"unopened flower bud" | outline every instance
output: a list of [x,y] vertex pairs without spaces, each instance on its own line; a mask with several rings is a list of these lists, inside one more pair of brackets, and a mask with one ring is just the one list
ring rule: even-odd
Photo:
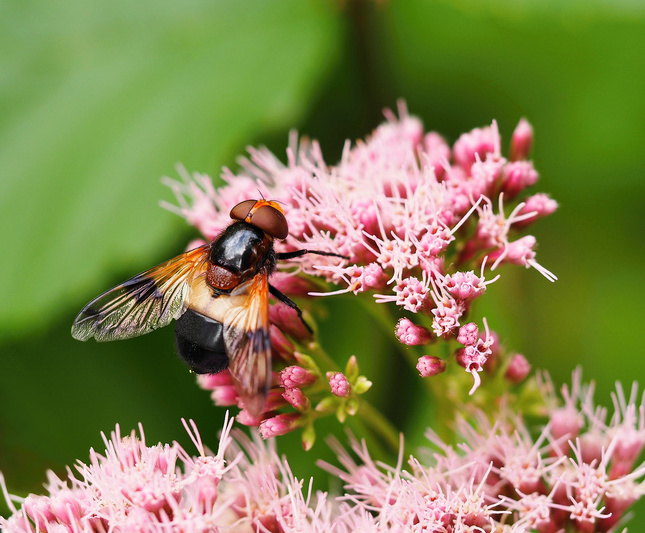
[[453,146],[453,155],[456,163],[469,173],[472,165],[478,158],[485,161],[487,153],[499,154],[500,148],[500,139],[496,121],[491,127],[476,128],[466,133],[462,134]]
[[521,383],[527,376],[531,370],[531,366],[527,359],[521,354],[515,354],[512,358],[505,375],[506,379],[515,384]]
[[299,411],[307,411],[310,407],[310,403],[309,399],[305,396],[301,389],[297,388],[290,388],[285,391],[282,395],[285,400],[292,406]]
[[575,440],[584,424],[584,418],[575,408],[568,406],[555,410],[550,414],[551,432],[555,439],[560,439]]
[[233,385],[232,377],[227,369],[223,371],[215,374],[197,374],[197,381],[199,386],[206,390],[212,390],[217,387],[224,386]]
[[277,271],[271,275],[271,285],[280,291],[291,296],[298,297],[307,297],[309,292],[315,291],[317,287],[313,282],[308,279],[301,276],[297,276],[291,273]]
[[507,164],[504,168],[504,174],[502,182],[502,190],[505,194],[505,199],[512,199],[519,193],[526,188],[536,183],[539,176],[531,161],[515,161]]
[[512,137],[510,149],[510,160],[514,161],[526,159],[531,149],[533,141],[533,129],[529,122],[526,119],[522,118],[519,122],[514,131]]
[[286,362],[292,361],[295,349],[293,345],[279,328],[271,323],[269,330],[271,345],[273,355],[278,357]]
[[233,385],[229,385],[225,386],[219,386],[214,388],[211,393],[211,398],[216,406],[230,406],[238,404],[239,397],[237,391]]
[[302,423],[302,414],[299,412],[280,414],[265,420],[260,423],[259,430],[261,436],[265,439],[285,434],[298,428]]
[[312,334],[307,328],[299,316],[296,310],[282,303],[278,303],[269,307],[269,314],[270,322],[280,329],[284,333],[298,341],[303,341],[311,339]]
[[425,135],[423,144],[424,146],[424,151],[423,155],[425,156],[423,163],[434,168],[435,175],[439,180],[444,175],[444,169],[442,163],[450,159],[450,147],[441,135],[435,132],[430,132]]
[[422,377],[428,377],[436,375],[445,371],[446,367],[445,361],[437,357],[433,356],[426,356],[419,357],[416,367]]
[[317,378],[313,373],[306,369],[296,365],[288,366],[280,372],[278,382],[281,386],[287,389],[299,387],[304,387],[315,383]]
[[350,383],[342,372],[328,372],[327,375],[331,389],[332,394],[339,397],[347,397],[350,395],[351,389]]
[[417,325],[407,318],[401,318],[397,323],[395,330],[395,334],[397,338],[401,343],[409,346],[426,344],[431,340],[432,336],[431,332],[426,328]]

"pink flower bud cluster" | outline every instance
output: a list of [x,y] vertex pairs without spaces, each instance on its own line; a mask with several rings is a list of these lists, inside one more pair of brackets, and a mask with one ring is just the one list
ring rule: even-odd
[[[236,418],[238,422],[248,426],[258,426],[260,435],[264,438],[276,437],[302,428],[302,442],[305,449],[309,449],[313,446],[315,439],[313,424],[317,418],[335,413],[340,422],[344,421],[347,415],[355,415],[358,409],[358,396],[367,391],[372,384],[365,377],[360,375],[355,356],[350,357],[344,372],[334,371],[322,372],[314,360],[308,355],[295,351],[294,346],[281,330],[274,326],[276,334],[272,336],[272,345],[276,364],[292,363],[273,374],[272,385],[265,400],[263,411],[259,416],[254,416],[246,409],[243,401],[238,394],[229,371],[225,370],[217,374],[197,375],[198,382],[201,387],[211,392],[211,397],[217,406],[238,406],[240,411]],[[300,327],[291,327],[291,334],[300,332]],[[308,338],[311,334],[305,330],[305,334]]]

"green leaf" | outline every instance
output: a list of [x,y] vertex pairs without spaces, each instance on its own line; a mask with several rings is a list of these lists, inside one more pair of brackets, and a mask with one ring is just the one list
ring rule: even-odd
[[1,275],[3,281],[0,336],[17,335],[36,324],[44,324],[66,306],[79,305],[99,291],[107,288],[105,278],[131,275],[181,250],[183,222],[158,207],[159,198],[171,196],[158,182],[163,174],[174,174],[175,163],[213,175],[244,146],[270,131],[291,128],[305,112],[318,83],[336,59],[336,14],[328,2],[289,0],[278,2],[245,1],[234,2],[150,0],[89,3],[75,0],[51,3],[45,8],[34,0],[0,6],[0,86],[3,96],[0,100],[0,222],[3,229]]

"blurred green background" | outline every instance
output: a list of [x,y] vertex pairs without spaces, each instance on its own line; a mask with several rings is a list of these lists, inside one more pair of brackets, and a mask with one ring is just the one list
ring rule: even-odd
[[[233,166],[246,145],[266,144],[283,158],[289,128],[320,140],[328,163],[337,162],[344,140],[363,137],[382,121],[382,110],[404,97],[411,113],[452,142],[463,132],[498,121],[506,147],[517,121],[525,116],[535,127],[533,158],[541,177],[537,190],[548,192],[560,203],[560,210],[531,229],[539,241],[538,261],[560,277],[553,285],[532,270],[506,269],[476,311],[486,315],[507,345],[527,355],[535,367],[548,369],[558,384],[567,381],[577,364],[597,383],[596,400],[607,405],[615,380],[645,379],[645,359],[638,332],[643,330],[645,213],[645,6],[639,2],[425,0],[389,2],[156,0],[99,2],[26,0],[0,3],[0,211],[2,247],[0,305],[0,465],[12,493],[41,492],[47,467],[61,473],[65,465],[87,458],[90,445],[103,450],[100,435],[120,423],[125,433],[142,421],[149,441],[186,441],[179,417],[195,418],[207,443],[215,444],[223,416],[173,353],[172,327],[124,343],[78,343],[68,333],[76,312],[92,297],[129,276],[180,252],[196,233],[180,219],[158,207],[159,200],[173,200],[159,177],[176,175],[175,164],[217,177],[223,164]],[[323,342],[344,360],[350,353],[379,363],[381,376],[404,365],[385,332],[378,338],[362,334],[370,321],[354,301],[326,299],[327,315],[321,322]],[[397,383],[377,383],[371,396],[395,417],[402,430],[419,424],[423,407]],[[308,475],[296,437],[280,441],[299,476]],[[323,442],[316,444],[315,455],[329,455]],[[406,370],[400,380],[415,377]]]

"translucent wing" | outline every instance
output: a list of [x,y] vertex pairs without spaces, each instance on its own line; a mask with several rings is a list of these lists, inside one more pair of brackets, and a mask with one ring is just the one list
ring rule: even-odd
[[224,340],[229,359],[229,369],[238,393],[242,399],[247,410],[253,417],[259,417],[262,413],[271,378],[271,347],[269,333],[269,292],[267,274],[261,273],[236,289],[231,296],[236,297],[235,292],[245,292],[246,296],[243,305],[233,307],[226,312],[223,320],[224,328]]
[[207,244],[176,257],[138,275],[100,295],[85,306],[76,318],[72,327],[72,337],[84,341],[93,337],[98,341],[107,341],[125,339],[145,334],[153,330],[167,325],[183,313],[193,284],[199,278],[204,276],[208,262],[208,249],[211,245]]

